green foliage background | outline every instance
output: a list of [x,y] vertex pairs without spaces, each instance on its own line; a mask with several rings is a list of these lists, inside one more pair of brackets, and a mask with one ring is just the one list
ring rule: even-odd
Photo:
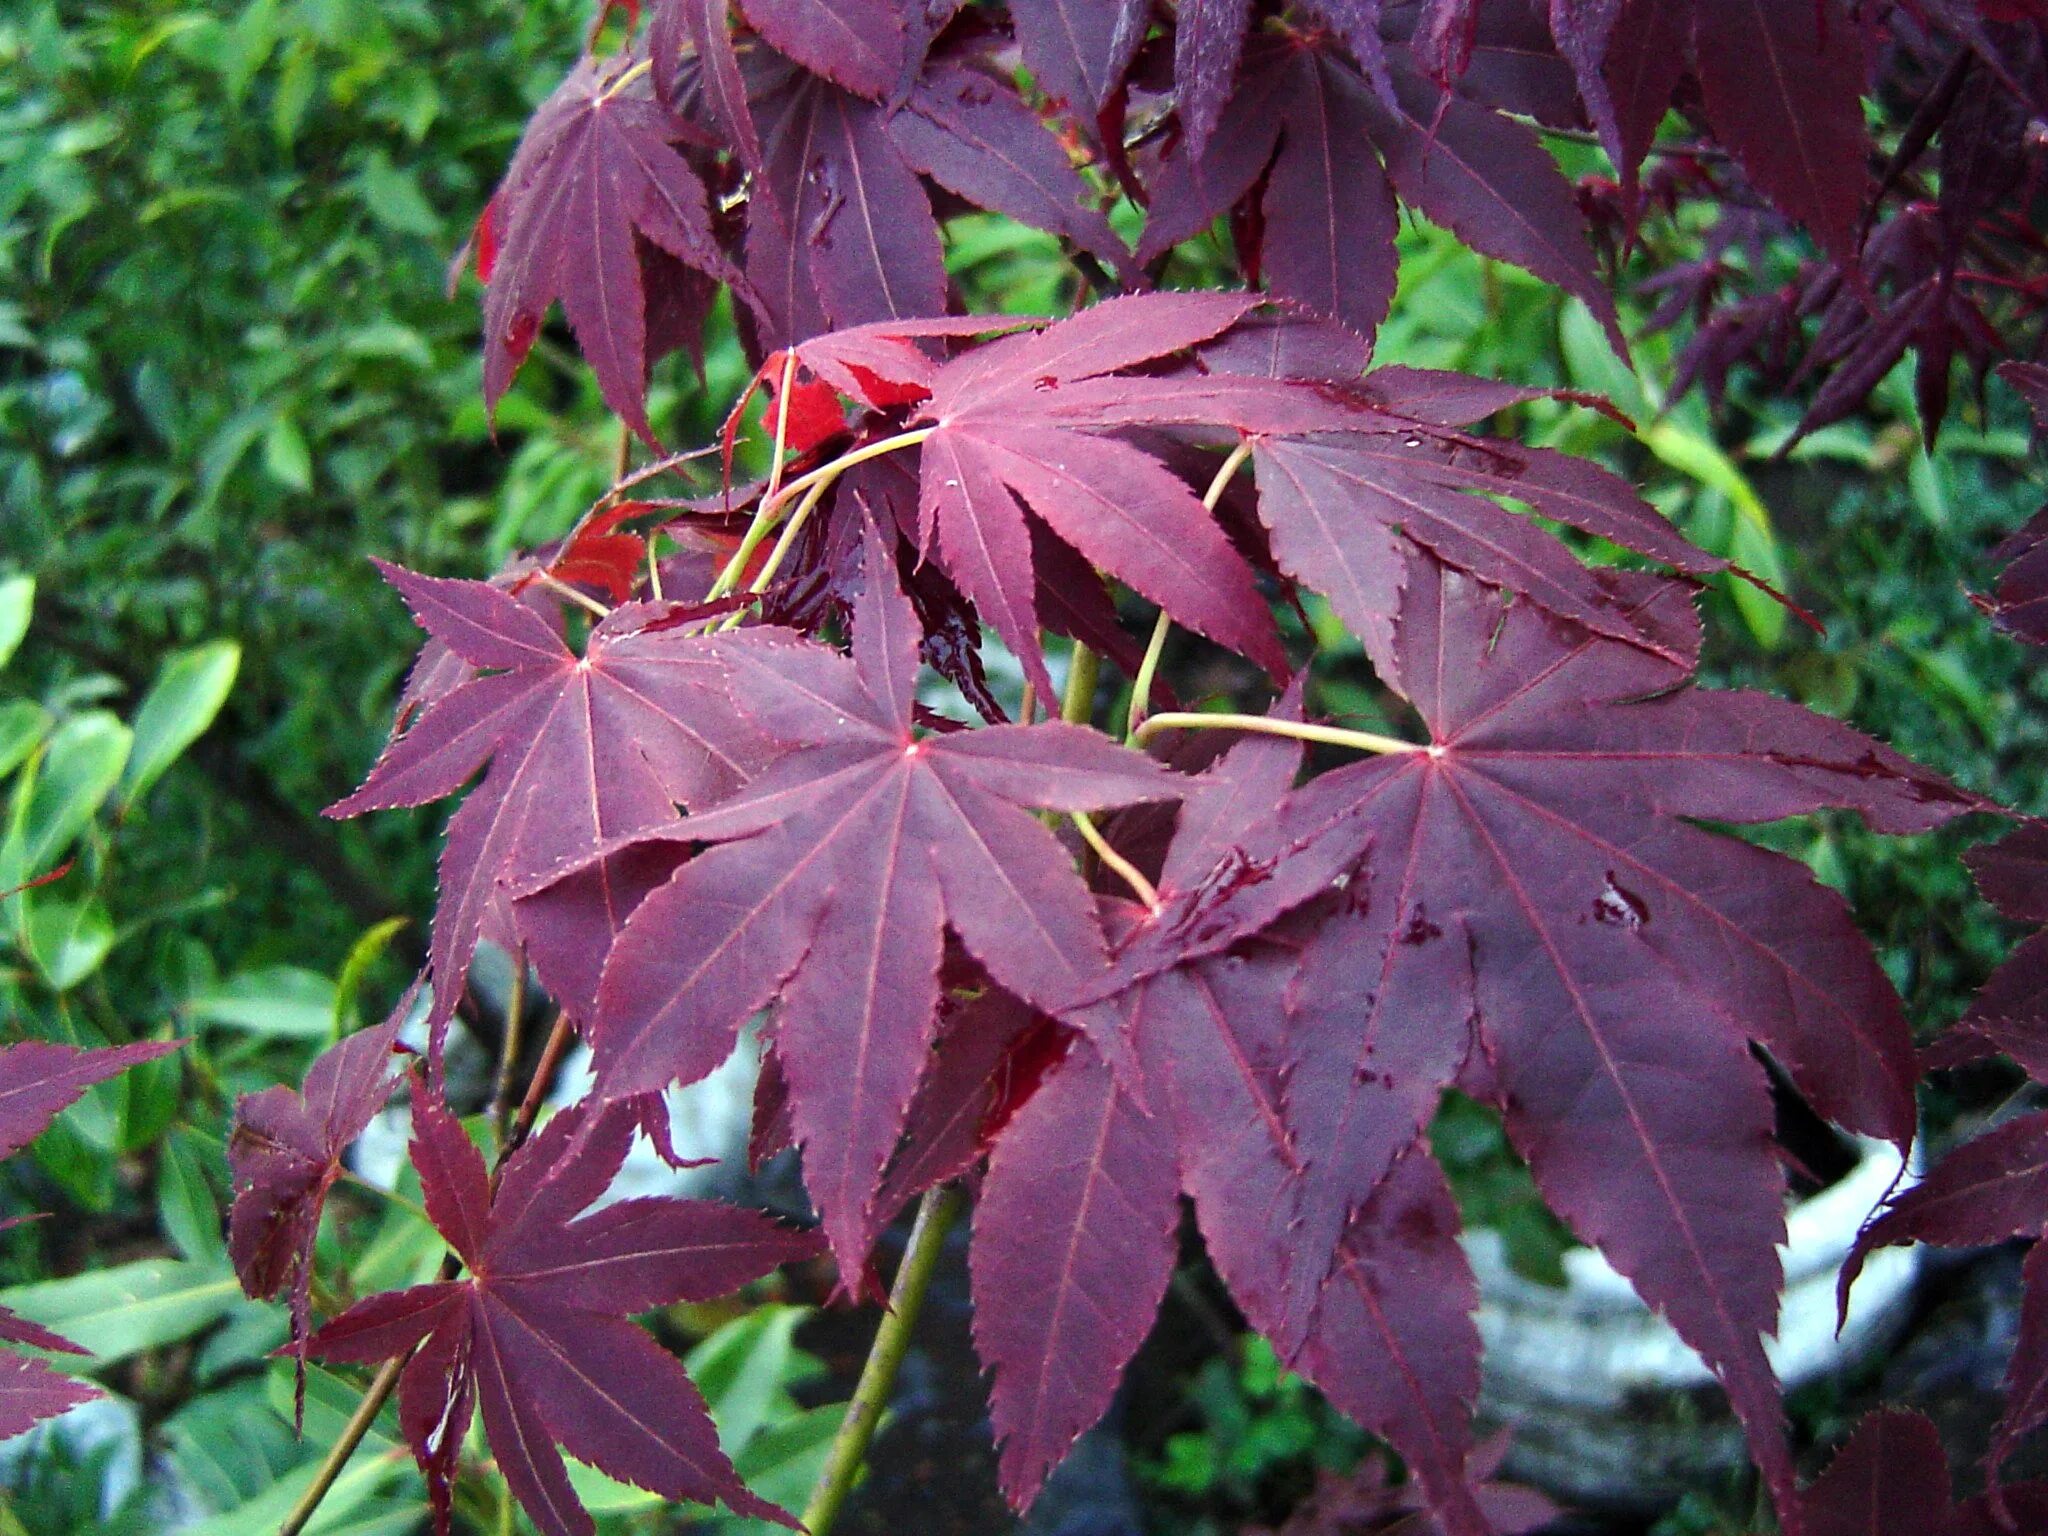
[[[23,0],[0,15],[0,576],[34,577],[33,617],[0,682],[0,722],[34,723],[18,760],[0,751],[10,827],[27,826],[59,738],[141,730],[150,688],[195,671],[233,678],[223,700],[186,681],[210,728],[135,783],[129,747],[65,840],[76,867],[53,887],[0,903],[0,1008],[6,1035],[114,1041],[174,1031],[193,1040],[178,1062],[95,1092],[0,1179],[3,1209],[59,1212],[0,1240],[1,1300],[74,1327],[142,1437],[0,1457],[1,1530],[266,1530],[347,1408],[348,1389],[316,1376],[307,1443],[292,1441],[268,1351],[283,1334],[280,1311],[240,1300],[220,1246],[225,1116],[235,1093],[296,1078],[329,1034],[394,997],[429,907],[438,814],[388,815],[338,829],[317,816],[374,757],[417,635],[366,563],[372,552],[437,572],[486,573],[511,549],[559,534],[607,481],[618,438],[563,333],[546,335],[493,426],[481,411],[474,280],[450,297],[445,271],[533,107],[577,50],[590,13],[581,0],[260,0],[235,6]],[[2018,405],[1997,389],[1924,453],[1904,380],[1889,381],[1872,411],[1774,460],[1798,409],[1760,394],[1711,419],[1697,399],[1660,411],[1669,347],[1645,342],[1631,375],[1552,291],[1413,227],[1383,358],[1611,392],[1645,431],[1560,407],[1528,407],[1517,428],[1627,469],[1696,538],[1777,582],[1826,623],[1818,637],[1739,583],[1710,593],[1713,680],[1766,686],[1843,716],[2022,810],[2048,811],[2044,673],[1969,608],[1989,547],[2039,500]],[[1955,855],[1990,826],[1899,844],[1829,821],[1772,834],[1851,895],[1924,1031],[1946,1024],[2012,938],[1975,897]],[[1191,1384],[1196,1432],[1162,1451],[1153,1484],[1166,1509],[1220,1526],[1262,1515],[1342,1433],[1257,1352]],[[950,258],[976,308],[1043,309],[1073,302],[1076,284],[1046,240],[978,215],[949,230]],[[340,1294],[403,1282],[436,1257],[428,1235],[404,1210],[346,1196],[323,1251]],[[1469,1214],[1520,1233],[1535,1268],[1553,1234],[1482,1119],[1446,1128]],[[710,337],[701,384],[681,359],[661,370],[653,416],[677,445],[705,441],[746,370],[728,325]],[[363,1458],[353,1501],[330,1500],[335,1530],[412,1530],[419,1502],[396,1460]],[[697,1362],[730,1383],[801,1376],[787,1326],[753,1322]],[[796,1477],[818,1427],[785,1396],[747,1410],[764,1476]],[[1372,724],[1390,705],[1340,643],[1319,678],[1321,708]],[[144,1443],[155,1480],[118,1508],[106,1496],[134,1485]],[[661,1517],[621,1500],[607,1518],[641,1525]],[[75,964],[50,961],[54,913]],[[1210,277],[1198,246],[1173,275]]]

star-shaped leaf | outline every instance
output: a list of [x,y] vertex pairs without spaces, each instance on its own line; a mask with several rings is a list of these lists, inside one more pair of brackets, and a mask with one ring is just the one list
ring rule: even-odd
[[664,1198],[627,1199],[582,1215],[618,1172],[635,1130],[632,1108],[564,1110],[506,1162],[495,1190],[479,1151],[425,1085],[415,1094],[413,1154],[430,1216],[469,1271],[468,1277],[368,1297],[320,1328],[308,1346],[323,1359],[368,1363],[412,1354],[398,1383],[401,1427],[429,1481],[440,1532],[448,1531],[451,1483],[471,1414],[480,1406],[488,1443],[510,1489],[544,1536],[590,1536],[596,1526],[573,1492],[557,1447],[621,1480],[674,1500],[723,1503],[736,1514],[795,1525],[786,1514],[749,1493],[721,1451],[705,1404],[680,1364],[627,1318],[656,1307],[708,1300],[817,1249],[814,1239],[737,1207]]
[[[1757,823],[1835,806],[1855,810],[1880,831],[1915,832],[1940,824],[1979,803],[1851,729],[1765,695],[1692,690],[1685,665],[1584,632],[1423,557],[1412,562],[1396,631],[1399,683],[1428,726],[1429,746],[1338,769],[1317,783],[1319,793],[1349,793],[1372,809],[1376,885],[1397,899],[1382,920],[1414,950],[1471,946],[1471,991],[1406,989],[1407,1029],[1476,1025],[1509,1130],[1551,1206],[1631,1280],[1718,1372],[1749,1429],[1758,1460],[1785,1508],[1794,1487],[1762,1334],[1774,1326],[1784,1216],[1768,1089],[1748,1043],[1767,1046],[1818,1111],[1849,1128],[1907,1144],[1914,1130],[1912,1043],[1897,999],[1841,900],[1790,859],[1694,826],[1693,819]],[[1614,572],[1614,592],[1681,654],[1697,644],[1689,587]]]
[[494,585],[426,576],[380,565],[426,630],[478,673],[429,700],[405,725],[356,792],[329,809],[329,815],[350,816],[381,807],[421,804],[452,794],[488,763],[488,771],[449,824],[431,947],[436,1035],[454,1009],[488,910],[509,888],[626,836],[676,820],[676,803],[690,804],[729,793],[773,755],[766,740],[737,713],[726,691],[727,657],[755,642],[749,637],[706,638],[686,632],[687,611],[650,603],[621,608],[593,628],[580,658],[548,621]]
[[[91,1050],[32,1039],[0,1047],[0,1158],[11,1156],[34,1140],[88,1088],[178,1048],[179,1041],[145,1042]],[[0,1441],[98,1395],[96,1388],[61,1376],[41,1362],[0,1351]],[[60,1334],[0,1307],[0,1341],[58,1353],[85,1353]]]
[[[1096,412],[1098,396],[1114,404],[1117,390],[1106,377],[1218,336],[1258,305],[1256,295],[1160,294],[1113,299],[1044,330],[982,346],[939,371],[919,420],[931,425],[921,449],[920,511],[926,542],[987,622],[1020,657],[1045,698],[1055,694],[1040,652],[1027,505],[1060,539],[1195,630],[1281,674],[1287,669],[1269,609],[1248,566],[1192,489],[1154,456],[1099,429],[1120,418]],[[1100,382],[1080,409],[1063,409],[1065,387]]]
[[689,131],[655,95],[643,64],[624,54],[605,59],[585,58],[534,116],[485,218],[496,248],[487,273],[484,385],[487,403],[495,405],[534,343],[547,308],[559,297],[609,406],[652,443],[644,402],[648,362],[649,305],[642,270],[642,241],[718,281],[733,281],[738,274],[716,241],[704,185],[674,146]]
[[880,534],[869,534],[866,588],[855,609],[853,662],[816,645],[735,657],[735,690],[762,729],[797,748],[742,791],[661,837],[714,844],[644,902],[623,931],[605,968],[594,1035],[600,1090],[618,1097],[705,1075],[729,1054],[739,1024],[779,997],[773,1044],[785,1074],[810,1191],[847,1274],[865,1259],[876,1184],[896,1143],[937,1023],[942,935],[948,926],[995,980],[1021,999],[1045,1007],[1103,965],[1102,939],[1083,884],[1055,838],[1025,807],[1078,811],[1175,795],[1173,778],[1150,760],[1079,726],[1051,723],[919,736],[912,729],[918,631]]

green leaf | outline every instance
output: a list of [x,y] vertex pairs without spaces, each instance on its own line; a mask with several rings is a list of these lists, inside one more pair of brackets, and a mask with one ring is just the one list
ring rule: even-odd
[[53,991],[66,992],[79,985],[99,968],[112,948],[115,935],[111,919],[98,902],[74,903],[45,899],[26,908],[25,932],[29,954]]
[[[411,1462],[394,1438],[395,1415],[388,1405],[330,1489],[306,1529],[307,1536],[369,1536],[373,1532],[417,1530],[421,1520],[417,1478],[410,1474]],[[273,1536],[318,1472],[325,1450],[335,1442],[361,1394],[359,1389],[317,1366],[307,1368],[305,1460],[241,1504],[180,1530],[182,1536]],[[270,1414],[289,1429],[293,1386],[291,1366],[280,1363],[269,1375],[264,1387]],[[401,1477],[404,1483],[389,1500],[379,1495]]]
[[313,1039],[326,1037],[334,1015],[336,986],[329,978],[299,967],[279,965],[239,973],[187,1002],[186,1010],[196,1021],[228,1027],[267,1037]]
[[18,785],[15,817],[4,842],[0,842],[0,890],[12,888],[55,867],[62,854],[90,822],[119,781],[132,741],[131,731],[109,712],[96,710],[76,715],[59,726],[49,739],[35,772]]
[[354,1025],[357,1000],[365,974],[380,959],[396,936],[411,920],[395,916],[376,924],[362,934],[351,948],[335,984],[331,1034],[337,1040]]
[[86,1349],[97,1367],[191,1336],[226,1314],[241,1298],[240,1286],[226,1263],[147,1259],[57,1280],[14,1287],[0,1292],[0,1305],[51,1328]]
[[18,648],[27,631],[32,611],[36,583],[33,575],[17,574],[0,580],[0,666],[4,666]]
[[[799,1508],[820,1476],[848,1405],[838,1402],[813,1408],[762,1432],[734,1458],[736,1469],[749,1488],[765,1499],[788,1508]],[[729,1531],[769,1533],[781,1528],[765,1522],[741,1519],[725,1523]]]
[[122,802],[125,807],[137,801],[212,723],[223,706],[237,674],[241,657],[240,645],[230,640],[218,640],[175,653],[166,659],[134,719],[134,746],[122,778]]
[[763,1428],[793,1416],[798,1408],[786,1389],[790,1383],[819,1374],[823,1366],[794,1345],[795,1330],[810,1313],[807,1308],[766,1304],[717,1329],[686,1356],[686,1368],[706,1398],[718,1426],[721,1445],[729,1457],[736,1456]]
[[41,705],[29,700],[0,701],[0,777],[11,773],[41,744],[52,722],[52,717]]
[[186,1128],[172,1133],[163,1140],[158,1172],[157,1205],[161,1228],[186,1259],[196,1262],[223,1262],[227,1256],[218,1197],[205,1172],[206,1164],[219,1160],[220,1145],[204,1140]]
[[[1786,585],[1784,561],[1769,511],[1740,467],[1712,441],[1668,420],[1644,426],[1640,439],[1663,462],[1706,488],[1725,496],[1734,515],[1726,548],[1715,551],[1782,592]],[[1740,578],[1731,578],[1731,595],[1753,637],[1766,648],[1775,648],[1781,641],[1788,616],[1783,605]]]
[[178,1482],[206,1511],[217,1512],[235,1508],[263,1491],[305,1454],[287,1423],[268,1407],[265,1385],[259,1380],[244,1380],[188,1401],[161,1425],[159,1432]]
[[272,421],[263,440],[263,461],[267,474],[286,489],[306,494],[312,489],[313,471],[310,449],[301,431],[288,415],[281,415]]

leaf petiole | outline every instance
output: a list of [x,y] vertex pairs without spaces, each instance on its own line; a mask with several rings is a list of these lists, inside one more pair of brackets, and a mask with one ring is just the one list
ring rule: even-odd
[[1142,745],[1148,737],[1169,729],[1228,729],[1289,737],[1307,742],[1339,746],[1376,754],[1397,754],[1431,750],[1427,746],[1379,734],[1249,714],[1175,711],[1158,714],[1145,719],[1131,735],[1131,745]]
[[923,443],[935,429],[928,427],[907,431],[863,445],[782,485],[774,496],[764,499],[736,550],[705,595],[707,604],[731,592],[769,532],[776,526],[782,506],[821,484],[828,486],[845,471],[861,463]]
[[[1163,608],[1158,615],[1146,651],[1134,680],[1127,716],[1126,740],[1134,740],[1149,711],[1149,701],[1172,622],[1168,614]],[[1220,464],[1202,498],[1204,507],[1213,512],[1234,475],[1254,451],[1251,439],[1242,439]]]
[[1149,911],[1157,913],[1162,904],[1157,888],[1133,865],[1112,847],[1086,812],[1071,812],[1070,818],[1083,838],[1104,866],[1112,870],[1123,879]]

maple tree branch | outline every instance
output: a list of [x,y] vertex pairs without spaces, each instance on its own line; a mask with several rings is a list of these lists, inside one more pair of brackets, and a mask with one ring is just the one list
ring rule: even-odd
[[558,1011],[554,1024],[546,1041],[508,1135],[501,1147],[498,1162],[522,1144],[533,1128],[557,1065],[573,1037],[573,1027],[565,1011]]
[[809,1536],[828,1536],[863,1465],[881,1415],[885,1409],[948,1233],[965,1202],[957,1189],[943,1184],[923,1197],[877,1333],[819,1479],[800,1519]]
[[1248,714],[1187,712],[1164,712],[1146,719],[1132,735],[1132,745],[1140,745],[1151,736],[1167,729],[1229,729],[1282,736],[1313,743],[1341,746],[1377,754],[1396,754],[1431,750],[1427,746],[1380,734]]
[[1119,875],[1151,912],[1158,912],[1162,903],[1157,889],[1140,871],[1113,848],[1086,812],[1070,812],[1070,818],[1084,839],[1103,865]]
[[[1164,607],[1157,616],[1154,628],[1134,681],[1126,719],[1126,741],[1134,739],[1149,712],[1150,696],[1172,622]],[[1249,438],[1240,441],[1220,464],[1202,498],[1203,504],[1212,514],[1232,479],[1254,450]]]
[[525,948],[522,943],[515,952],[513,976],[504,1016],[501,1046],[491,1097],[490,1122],[495,1143],[503,1146],[504,1134],[510,1113],[514,1078],[521,1041],[527,977]]
[[397,1385],[401,1371],[410,1357],[409,1351],[382,1365],[310,1484],[279,1527],[278,1536],[298,1536],[302,1532],[370,1429],[377,1415]]

